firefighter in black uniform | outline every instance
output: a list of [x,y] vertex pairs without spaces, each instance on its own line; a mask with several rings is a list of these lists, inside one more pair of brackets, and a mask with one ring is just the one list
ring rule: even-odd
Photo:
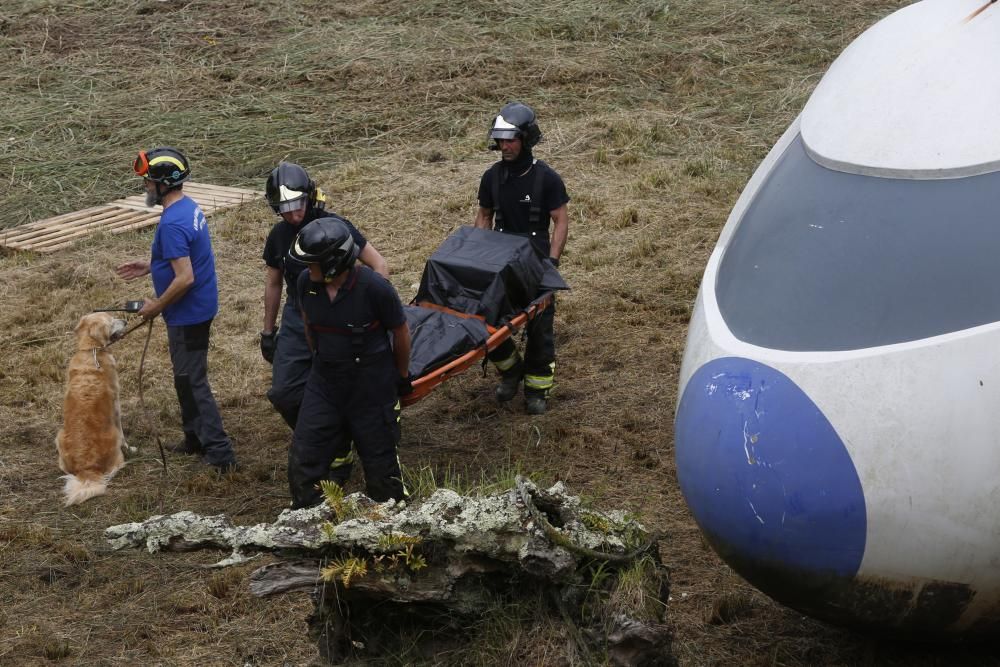
[[[532,148],[543,138],[532,108],[518,102],[511,102],[503,107],[492,123],[488,136],[491,149],[501,151],[502,159],[483,174],[478,191],[479,206],[474,223],[476,227],[528,237],[537,251],[557,267],[567,239],[569,223],[567,205],[569,197],[561,177],[545,163],[533,157]],[[527,341],[523,360],[510,337],[488,355],[501,373],[501,381],[494,392],[498,401],[505,402],[513,400],[523,379],[527,413],[535,415],[544,414],[549,393],[554,384],[555,350],[553,329],[554,303],[526,325]],[[549,232],[550,220],[552,224],[551,237]]]
[[296,291],[310,349],[315,353],[289,452],[288,472],[293,508],[309,507],[323,500],[318,484],[326,478],[342,486],[350,476],[353,460],[351,440],[364,468],[367,495],[378,502],[405,497],[397,451],[400,436],[398,396],[413,391],[409,378],[410,336],[400,299],[390,282],[367,267],[354,265],[360,251],[345,223],[338,218],[325,216],[303,227],[293,243],[289,256],[309,266],[297,279]]
[[[266,197],[271,207],[282,219],[274,225],[267,238],[263,255],[266,266],[263,327],[260,336],[261,353],[265,360],[272,363],[272,382],[267,397],[289,426],[294,429],[305,385],[312,362],[312,356],[306,342],[303,326],[295,294],[296,278],[306,268],[303,264],[290,260],[288,254],[295,236],[303,225],[320,217],[329,216],[339,217],[325,211],[326,197],[310,178],[305,170],[297,164],[282,162],[269,175],[266,185]],[[360,252],[358,259],[385,277],[389,277],[386,262],[379,253],[349,221],[340,217],[348,227]],[[283,281],[287,286],[285,307],[282,311],[280,328],[276,326]]]

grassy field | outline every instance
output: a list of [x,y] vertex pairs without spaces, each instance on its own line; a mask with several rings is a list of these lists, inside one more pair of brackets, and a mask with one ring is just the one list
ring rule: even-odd
[[[572,199],[570,238],[561,269],[574,290],[559,301],[557,391],[544,418],[527,418],[520,403],[499,410],[492,399],[493,378],[469,371],[404,413],[401,460],[408,469],[453,470],[475,479],[517,466],[565,482],[602,505],[632,509],[667,535],[661,552],[674,577],[669,614],[681,665],[892,665],[997,664],[989,647],[899,645],[808,620],[752,590],[708,549],[686,509],[674,476],[672,419],[687,322],[705,262],[740,189],[840,50],[871,23],[906,3],[899,0],[752,2],[721,0],[646,1],[347,0],[333,3],[6,0],[0,8],[2,111],[0,115],[0,230],[139,192],[129,164],[137,150],[168,143],[187,151],[199,181],[260,188],[269,169],[281,159],[298,161],[332,194],[331,208],[354,221],[389,261],[393,282],[405,301],[413,297],[425,259],[450,231],[473,220],[477,180],[496,155],[486,150],[486,127],[503,102],[518,98],[536,107],[546,139],[535,152],[563,174]],[[148,253],[151,231],[93,238],[55,256],[0,256],[0,325],[7,338],[0,391],[0,665],[305,665],[316,652],[304,630],[311,603],[304,594],[261,600],[248,596],[245,578],[259,563],[218,571],[203,568],[220,555],[110,552],[101,537],[104,527],[164,512],[226,513],[240,523],[271,521],[288,502],[285,468],[289,432],[264,398],[270,372],[257,351],[263,292],[262,246],[274,217],[262,203],[217,216],[211,222],[223,305],[212,334],[211,380],[244,470],[221,480],[191,460],[173,457],[165,475],[156,462],[153,433],[139,406],[136,375],[143,343],[137,335],[118,345],[126,434],[143,452],[113,481],[108,495],[68,511],[60,506],[54,438],[61,421],[63,374],[72,346],[68,332],[84,312],[150,291],[115,278],[114,265]],[[564,636],[528,617],[512,616],[486,630],[462,652],[426,660],[442,664],[580,664]],[[145,394],[156,428],[170,441],[181,434],[162,325],[158,323],[145,367]]]

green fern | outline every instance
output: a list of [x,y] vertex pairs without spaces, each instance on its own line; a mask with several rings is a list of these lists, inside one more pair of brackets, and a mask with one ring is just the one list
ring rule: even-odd
[[339,518],[343,514],[345,497],[343,488],[334,482],[329,480],[321,480],[319,483],[322,493],[328,506],[332,508]]
[[326,567],[321,570],[321,576],[324,581],[331,582],[339,579],[345,588],[349,588],[353,579],[365,577],[368,573],[366,560],[351,556],[344,559],[339,559],[332,562]]
[[420,554],[411,554],[407,561],[407,565],[411,571],[416,572],[427,567],[427,563],[425,557]]
[[342,487],[330,480],[320,480],[319,485],[327,504],[334,512],[339,522],[362,517],[375,521],[383,518],[376,509],[363,514],[353,500],[348,500]]
[[324,537],[327,541],[331,542],[335,541],[335,529],[334,525],[330,522],[324,522],[321,526],[321,531]]
[[580,517],[581,521],[586,527],[592,531],[607,535],[611,531],[613,526],[609,519],[597,513],[583,511]]
[[404,549],[408,546],[420,544],[423,540],[420,536],[412,536],[389,533],[380,536],[377,546],[378,549],[384,552],[388,552],[400,549]]

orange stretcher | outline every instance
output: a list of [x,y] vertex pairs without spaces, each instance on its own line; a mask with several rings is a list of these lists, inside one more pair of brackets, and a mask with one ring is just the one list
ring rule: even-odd
[[412,405],[431,393],[434,389],[449,379],[463,372],[476,363],[482,361],[484,357],[553,303],[554,292],[546,292],[532,302],[529,306],[505,323],[497,327],[487,324],[482,316],[459,312],[450,308],[426,301],[416,301],[413,305],[443,312],[459,317],[477,319],[483,322],[489,334],[485,344],[477,346],[464,354],[425,374],[412,382],[413,392],[400,398],[403,407]]
[[413,405],[443,383],[481,360],[485,365],[485,357],[553,303],[555,291],[569,289],[552,262],[548,262],[530,238],[519,235],[461,226],[446,238],[426,262],[417,295],[405,309],[411,342],[410,371],[414,392],[400,398],[403,405]]

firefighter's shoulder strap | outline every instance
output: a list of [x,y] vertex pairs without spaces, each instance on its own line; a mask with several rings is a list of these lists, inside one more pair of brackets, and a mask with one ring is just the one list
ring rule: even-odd
[[[535,159],[533,163],[535,172],[531,197],[531,203],[529,211],[529,227],[534,230],[543,225],[542,224],[543,188],[544,188],[544,172],[547,166],[543,161]],[[544,222],[544,229],[548,229],[548,218]]]
[[502,160],[498,161],[490,168],[491,193],[494,216],[494,228],[498,228],[502,229],[503,217],[500,205],[500,181],[505,172]]
[[[529,226],[534,229],[540,226],[542,221],[542,213],[544,178],[544,171],[547,165],[539,159],[533,159],[534,177],[531,195],[531,202],[529,210]],[[494,227],[503,229],[503,216],[500,204],[500,185],[507,175],[502,161],[497,161],[490,170],[491,190],[494,214]],[[545,227],[549,226],[545,220]]]

